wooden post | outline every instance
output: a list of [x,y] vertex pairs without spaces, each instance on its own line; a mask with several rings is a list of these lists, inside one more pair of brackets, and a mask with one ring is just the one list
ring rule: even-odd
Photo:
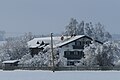
[[51,49],[52,61],[52,71],[55,72],[54,60],[54,56],[53,47],[53,33],[51,33]]

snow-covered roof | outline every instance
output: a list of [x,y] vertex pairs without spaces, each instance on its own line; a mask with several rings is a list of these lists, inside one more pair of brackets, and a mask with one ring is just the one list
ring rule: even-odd
[[2,62],[3,64],[8,63],[14,63],[20,61],[18,60],[7,60],[9,61],[4,61]]
[[79,36],[74,36],[66,40],[55,45],[53,46],[55,47],[59,47],[69,43],[76,40],[85,36],[86,35],[77,35]]
[[[35,48],[40,46],[40,44],[37,44],[37,42],[42,43],[42,41],[45,43],[49,43],[50,45],[51,41],[51,37],[44,37],[40,38],[35,38],[32,40],[28,42],[28,46],[31,48]],[[62,41],[61,38],[62,37],[53,37],[53,43],[54,45],[60,43]],[[64,39],[69,38],[65,36]]]
[[[59,47],[69,43],[80,38],[86,36],[84,35],[80,35],[76,36],[72,36],[74,37],[68,36],[64,36],[64,38],[65,39],[61,40],[61,37],[53,37],[53,47]],[[41,47],[39,43],[38,45],[37,42],[42,43],[42,41],[45,43],[49,43],[50,45],[51,41],[51,37],[45,37],[41,38],[35,38],[32,40],[28,42],[28,45],[30,48],[34,48],[39,47],[40,48]],[[43,45],[42,44],[42,46],[43,46]]]

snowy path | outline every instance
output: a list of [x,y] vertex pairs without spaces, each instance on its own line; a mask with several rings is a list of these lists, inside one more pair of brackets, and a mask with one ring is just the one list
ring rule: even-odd
[[0,80],[120,80],[120,72],[118,71],[61,71],[53,73],[52,71],[0,71]]

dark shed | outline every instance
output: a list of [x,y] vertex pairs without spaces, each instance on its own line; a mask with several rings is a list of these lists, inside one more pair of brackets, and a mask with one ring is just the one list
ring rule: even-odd
[[19,60],[11,60],[7,61],[4,61],[2,62],[3,66],[3,70],[12,70],[16,69],[16,68],[18,65]]

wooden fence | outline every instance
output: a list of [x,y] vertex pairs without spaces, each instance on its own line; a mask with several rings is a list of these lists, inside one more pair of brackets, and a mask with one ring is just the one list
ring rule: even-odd
[[[75,70],[79,71],[88,70],[97,70],[95,71],[100,70],[120,70],[120,67],[111,67],[107,66],[101,67],[81,67],[73,66],[70,66],[66,67],[55,67],[54,70],[57,71],[70,71]],[[24,70],[53,70],[53,67],[39,66],[35,66],[23,65],[19,65],[15,67],[15,69]]]
[[[95,71],[104,70],[115,70],[119,71],[120,69],[120,67],[111,67],[107,66],[101,67],[81,67],[73,66],[69,66],[67,67],[56,67],[55,66],[54,71],[74,71],[72,70],[76,71],[74,70],[78,71],[91,70],[89,71],[93,70]],[[36,65],[38,66],[34,65],[36,66],[26,65],[20,65],[12,67],[11,71],[12,70],[49,70],[53,71],[53,67],[42,66]],[[0,69],[9,70],[9,66],[8,68],[2,67],[0,67]]]

